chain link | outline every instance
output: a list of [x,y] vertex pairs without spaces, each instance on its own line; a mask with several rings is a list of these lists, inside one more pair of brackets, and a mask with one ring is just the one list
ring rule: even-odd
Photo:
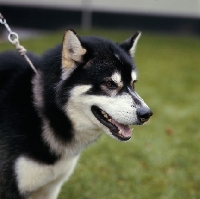
[[24,56],[25,60],[29,63],[30,66],[37,75],[37,71],[33,64],[26,54],[27,50],[21,45],[20,45],[19,41],[19,37],[17,33],[12,31],[8,24],[7,24],[6,20],[0,12],[0,23],[5,26],[5,27],[9,33],[8,36],[8,38],[9,42],[13,44],[13,46],[14,44],[16,48],[20,54],[20,55]]

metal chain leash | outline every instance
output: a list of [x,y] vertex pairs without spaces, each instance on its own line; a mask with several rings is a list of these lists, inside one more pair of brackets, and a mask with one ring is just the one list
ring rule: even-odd
[[31,61],[26,54],[27,52],[27,50],[21,45],[20,45],[19,41],[19,37],[17,33],[12,31],[8,24],[7,24],[6,20],[0,12],[0,23],[5,26],[5,27],[9,33],[8,35],[8,39],[11,44],[12,42],[13,46],[14,44],[16,48],[20,54],[20,55],[24,56],[25,60],[29,63],[30,66],[36,74],[38,74],[36,69]]

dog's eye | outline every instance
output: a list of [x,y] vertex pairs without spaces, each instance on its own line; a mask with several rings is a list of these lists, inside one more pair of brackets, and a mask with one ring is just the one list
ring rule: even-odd
[[117,85],[112,81],[106,81],[105,84],[106,87],[110,89],[116,89],[117,87]]

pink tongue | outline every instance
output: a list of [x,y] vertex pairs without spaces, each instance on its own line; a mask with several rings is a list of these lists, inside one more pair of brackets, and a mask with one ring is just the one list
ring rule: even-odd
[[125,137],[131,137],[132,133],[132,132],[129,126],[127,125],[125,125],[118,123],[113,119],[112,118],[112,123],[117,126],[119,130],[121,130],[122,135]]

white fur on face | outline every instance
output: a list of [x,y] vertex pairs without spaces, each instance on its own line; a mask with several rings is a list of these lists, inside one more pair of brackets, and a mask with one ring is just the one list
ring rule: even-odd
[[90,95],[85,95],[84,93],[88,91],[92,86],[90,85],[85,85],[83,86],[78,86],[76,87],[71,91],[71,95],[68,101],[68,102],[64,108],[64,110],[69,117],[73,124],[74,130],[75,131],[74,138],[74,142],[73,146],[75,143],[79,149],[83,148],[89,144],[94,141],[100,136],[102,132],[101,131],[96,125],[96,118],[94,118],[93,114],[91,111],[91,106],[94,104],[90,104],[90,100],[88,101],[90,97]]
[[96,139],[100,134],[102,129],[111,136],[111,133],[108,128],[101,124],[92,113],[91,108],[93,105],[97,106],[104,111],[110,115],[113,119],[122,124],[136,124],[137,122],[136,108],[133,100],[130,94],[123,94],[119,96],[109,97],[110,96],[89,95],[84,93],[89,90],[93,86],[89,85],[85,85],[83,86],[79,86],[75,87],[72,91],[68,102],[66,106],[65,105],[65,110],[73,123],[77,138],[79,140],[81,136],[82,141],[85,140],[85,142],[91,141]]

